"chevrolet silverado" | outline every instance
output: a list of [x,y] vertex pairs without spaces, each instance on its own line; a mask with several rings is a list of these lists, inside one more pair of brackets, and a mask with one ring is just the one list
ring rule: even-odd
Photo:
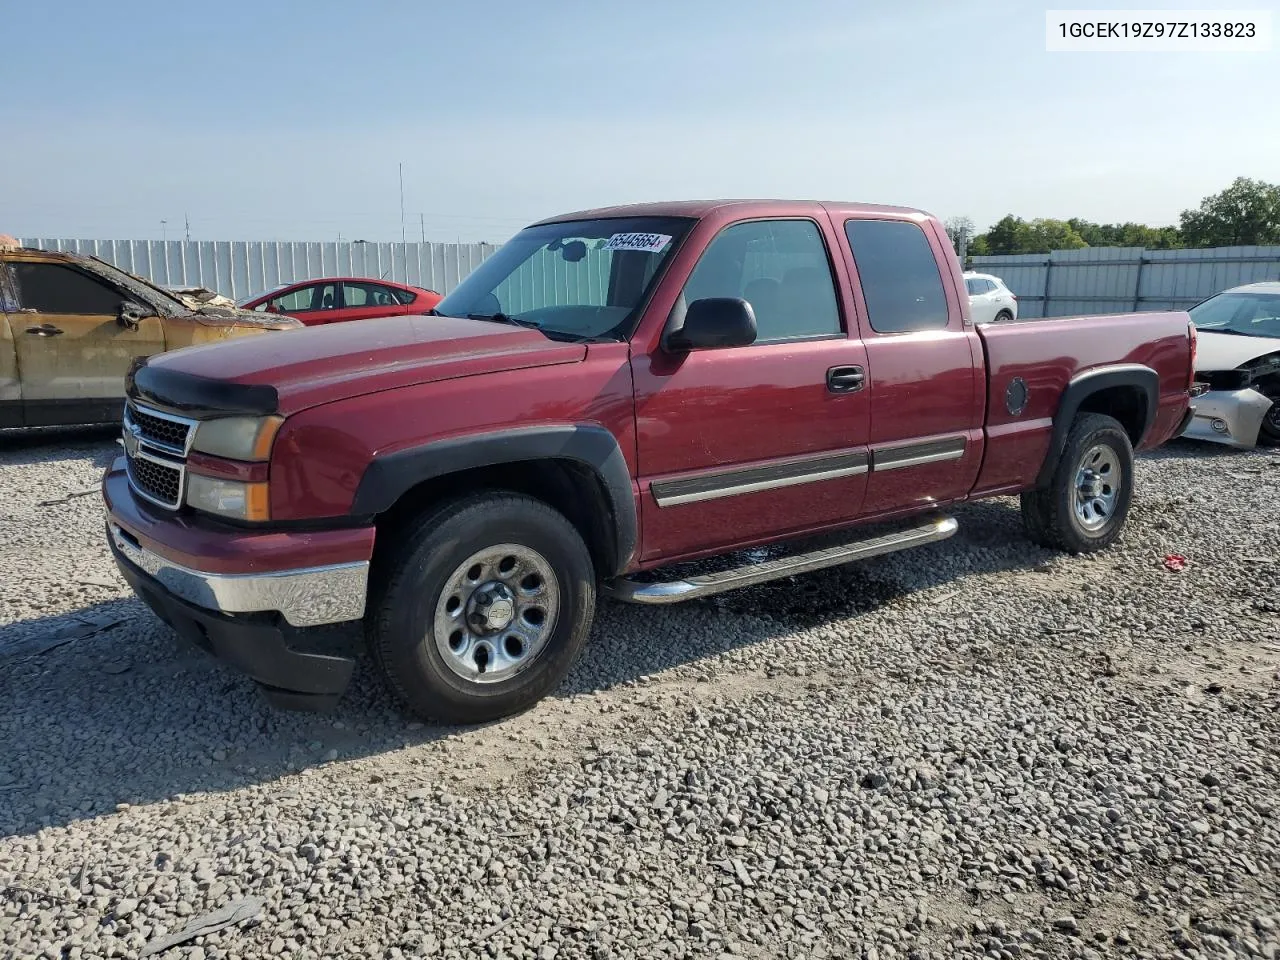
[[[402,317],[306,329],[290,335],[195,347],[138,361],[128,377],[124,451],[103,478],[110,546],[134,591],[177,631],[253,677],[277,705],[317,708],[337,701],[356,662],[345,642],[362,637],[392,690],[418,715],[457,722],[486,721],[527,708],[558,685],[586,641],[599,593],[634,603],[671,603],[945,539],[957,529],[948,507],[978,498],[1016,494],[1031,538],[1071,553],[1103,549],[1120,535],[1134,492],[1134,454],[1179,434],[1189,420],[1195,332],[1185,311],[974,325],[960,266],[937,219],[914,209],[845,203],[724,201],[645,204],[572,213],[528,226],[449,293],[430,317]],[[774,552],[762,563],[742,551],[765,544]]]

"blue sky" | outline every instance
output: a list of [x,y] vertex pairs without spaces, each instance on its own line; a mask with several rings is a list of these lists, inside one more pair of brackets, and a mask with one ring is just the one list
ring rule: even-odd
[[[884,2],[606,0],[377,3],[221,0],[217,3],[4,0],[0,111],[0,231],[28,237],[152,238],[180,236],[188,215],[193,239],[400,239],[398,164],[404,163],[406,234],[437,240],[501,240],[534,218],[593,205],[675,197],[777,196],[903,203],[947,216],[968,214],[982,228],[1004,214],[1166,223],[1240,174],[1280,181],[1280,111],[1276,99],[1280,54],[1063,54],[1044,51],[1044,6],[1024,2]],[[1163,7],[1206,8],[1214,4],[1165,2]]]

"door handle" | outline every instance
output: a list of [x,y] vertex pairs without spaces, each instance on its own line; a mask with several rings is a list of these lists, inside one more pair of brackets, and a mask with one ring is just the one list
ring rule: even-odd
[[28,334],[45,337],[50,337],[60,335],[64,332],[61,328],[57,328],[51,324],[46,323],[38,326],[29,327],[24,331]]
[[828,369],[826,379],[827,389],[831,392],[835,393],[854,392],[862,389],[865,384],[865,376],[863,368],[858,365],[832,367]]

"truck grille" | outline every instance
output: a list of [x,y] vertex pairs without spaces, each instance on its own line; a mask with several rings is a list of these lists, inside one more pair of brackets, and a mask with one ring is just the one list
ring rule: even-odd
[[141,406],[131,401],[125,407],[123,435],[129,484],[140,497],[169,509],[177,509],[183,502],[186,474],[186,457],[197,425],[195,421]]
[[188,443],[194,430],[195,423],[189,420],[142,409],[130,401],[126,406],[127,424],[132,422],[139,440],[158,448],[184,456],[188,450]]
[[127,458],[127,466],[130,482],[136,491],[153,501],[167,507],[176,507],[180,502],[184,472],[180,465],[172,465],[140,453]]

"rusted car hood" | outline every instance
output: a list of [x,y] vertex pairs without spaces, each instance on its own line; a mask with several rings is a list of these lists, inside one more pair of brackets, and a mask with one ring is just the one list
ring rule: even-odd
[[204,325],[223,325],[258,327],[271,330],[283,330],[303,328],[304,324],[295,318],[274,314],[268,314],[243,310],[235,307],[203,306],[191,311],[190,318]]
[[1200,329],[1197,333],[1196,367],[1198,371],[1228,371],[1265,355],[1280,351],[1280,339],[1216,333]]
[[209,306],[228,308],[236,308],[238,304],[234,300],[202,286],[194,285],[165,285],[163,289],[180,300],[190,308],[196,310]]
[[245,338],[170,352],[152,357],[135,376],[139,389],[163,401],[162,393],[182,394],[182,376],[253,388],[256,398],[274,393],[274,408],[286,415],[316,404],[408,385],[529,367],[582,361],[586,354],[585,345],[552,341],[536,331],[492,322],[433,316],[402,316],[301,328],[279,336]]

